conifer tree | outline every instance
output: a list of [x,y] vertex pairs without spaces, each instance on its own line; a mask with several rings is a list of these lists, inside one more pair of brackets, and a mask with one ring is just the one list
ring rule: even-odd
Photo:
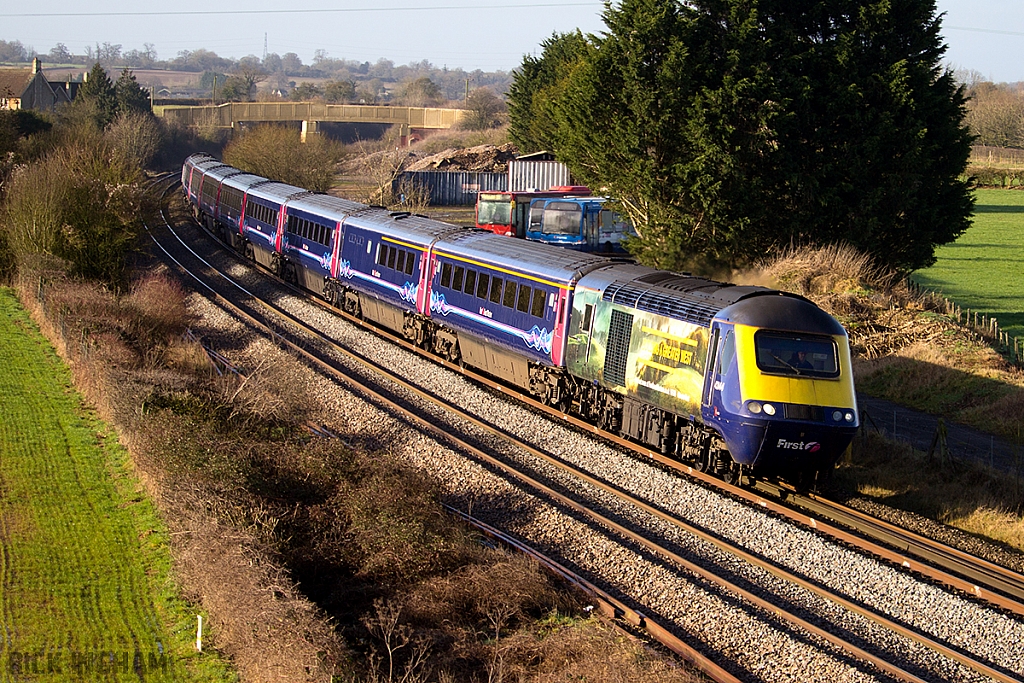
[[[589,39],[569,68],[563,68],[549,111],[554,122],[553,148],[584,184],[608,188],[642,235],[632,248],[644,262],[680,269],[698,262],[740,266],[783,244],[847,242],[874,255],[879,262],[904,273],[933,263],[935,246],[952,241],[968,227],[973,203],[963,175],[970,150],[971,137],[964,123],[964,92],[940,62],[944,52],[934,0],[653,0],[626,0],[605,10],[606,33]],[[523,92],[537,92],[549,82],[528,58],[515,85]],[[542,117],[533,109],[511,106],[512,130],[529,130]]]
[[151,113],[149,94],[137,82],[136,78],[129,68],[125,67],[116,83],[114,84],[118,114],[123,115],[134,113]]
[[90,71],[85,81],[79,88],[74,101],[76,107],[91,109],[90,114],[100,129],[104,128],[115,118],[117,111],[117,98],[114,86],[103,67],[97,61]]

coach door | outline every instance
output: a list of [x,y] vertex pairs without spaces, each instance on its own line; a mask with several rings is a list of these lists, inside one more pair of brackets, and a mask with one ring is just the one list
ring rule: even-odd
[[706,421],[718,421],[722,419],[721,411],[722,401],[721,394],[725,386],[725,376],[733,362],[735,358],[735,342],[733,330],[733,325],[715,322],[712,325],[712,333],[702,403],[702,415]]

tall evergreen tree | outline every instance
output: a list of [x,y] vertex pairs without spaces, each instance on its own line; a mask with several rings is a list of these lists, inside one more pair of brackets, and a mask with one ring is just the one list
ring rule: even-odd
[[129,68],[125,67],[114,86],[115,92],[117,113],[121,115],[133,113],[151,113],[151,108],[149,94],[137,82],[136,78]]
[[[775,246],[797,242],[827,243],[845,241],[870,252],[883,264],[904,272],[931,264],[935,245],[953,241],[968,225],[973,202],[963,179],[971,138],[964,124],[964,93],[939,63],[944,52],[933,0],[691,0],[626,0],[605,10],[606,34],[589,39],[590,48],[567,74],[552,109],[556,125],[554,149],[586,184],[608,188],[637,226],[642,238],[633,247],[643,261],[666,267],[684,267],[694,259],[735,265],[751,261]],[[531,122],[513,118],[513,126],[527,129]]]
[[507,97],[510,119],[509,136],[522,152],[533,152],[553,149],[555,129],[553,106],[564,86],[567,76],[590,45],[581,32],[556,34],[544,42],[541,58],[526,56],[522,65],[514,75]]
[[117,111],[117,98],[114,86],[103,67],[97,61],[88,74],[86,80],[79,88],[74,101],[76,107],[91,109],[90,114],[100,128],[104,128],[115,118]]

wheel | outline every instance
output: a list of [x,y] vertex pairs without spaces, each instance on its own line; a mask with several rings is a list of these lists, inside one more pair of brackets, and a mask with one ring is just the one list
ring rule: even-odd
[[735,461],[732,461],[722,474],[722,479],[728,484],[743,488],[746,477],[745,478],[743,471],[743,466]]
[[695,469],[704,473],[712,472],[714,459],[709,448],[703,448],[697,457],[695,463]]

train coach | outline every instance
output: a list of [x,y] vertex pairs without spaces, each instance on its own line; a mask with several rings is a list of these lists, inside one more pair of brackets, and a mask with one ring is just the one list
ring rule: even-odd
[[762,475],[804,481],[833,468],[859,427],[847,334],[837,321],[804,297],[763,287],[739,286],[645,267],[617,259],[504,237],[315,193],[234,170],[203,154],[186,159],[182,175],[184,195],[199,219],[220,232],[235,249],[349,313],[379,325],[448,360],[469,366],[524,389],[541,401],[660,452],[735,482]]

